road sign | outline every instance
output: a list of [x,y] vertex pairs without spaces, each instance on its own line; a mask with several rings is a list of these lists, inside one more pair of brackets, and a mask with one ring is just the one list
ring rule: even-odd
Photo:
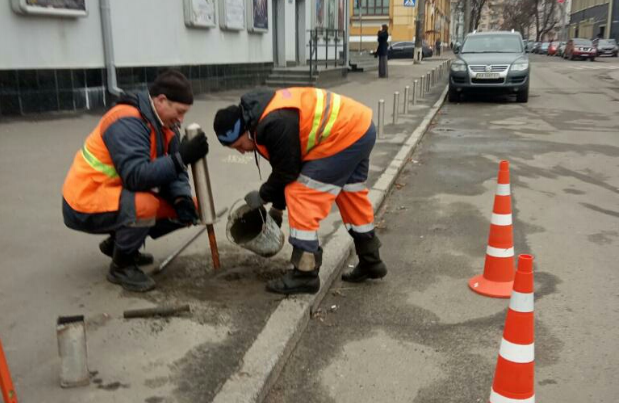
[[406,7],[415,7],[416,1],[417,0],[404,0],[404,4],[402,4]]

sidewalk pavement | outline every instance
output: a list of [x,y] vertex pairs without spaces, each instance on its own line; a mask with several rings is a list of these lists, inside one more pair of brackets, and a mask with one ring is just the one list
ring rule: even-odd
[[[306,325],[311,307],[317,306],[351,250],[351,241],[341,225],[336,207],[322,226],[319,234],[326,252],[321,273],[322,289],[319,295],[284,298],[264,292],[264,283],[288,269],[289,245],[273,259],[263,259],[230,243],[225,236],[225,218],[215,226],[223,269],[214,272],[206,237],[199,238],[157,277],[158,289],[145,295],[124,292],[104,279],[110,261],[97,250],[101,238],[72,231],[63,226],[61,214],[61,186],[74,155],[101,116],[100,112],[91,114],[46,116],[6,121],[0,124],[0,177],[5,196],[0,204],[0,277],[0,334],[20,402],[145,402],[149,403],[210,401],[221,402],[260,402]],[[442,62],[430,60],[415,66],[408,60],[393,60],[389,66],[390,79],[378,79],[376,72],[350,74],[347,81],[328,89],[356,99],[373,108],[377,122],[378,99],[385,100],[385,132],[372,154],[370,173],[371,197],[377,208],[390,188],[399,168],[419,140],[444,96],[444,80],[392,125],[393,91],[405,92],[403,87]],[[212,141],[208,159],[217,210],[228,206],[261,184],[252,155],[242,155],[220,146],[212,134],[212,120],[218,108],[237,102],[243,90],[200,95],[184,123],[198,122]],[[86,315],[89,369],[94,373],[90,386],[61,390],[55,326],[57,316]],[[193,312],[175,318],[122,319],[122,311],[170,303],[189,303]],[[157,264],[199,230],[191,228],[146,244],[146,250],[154,254]],[[263,181],[269,173],[268,161],[260,162]]]

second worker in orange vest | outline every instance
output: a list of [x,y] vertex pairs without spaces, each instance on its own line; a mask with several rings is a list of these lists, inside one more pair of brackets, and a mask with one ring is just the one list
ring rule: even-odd
[[374,215],[366,184],[369,167],[369,157],[376,139],[371,109],[349,98],[325,90],[313,88],[288,88],[275,91],[258,89],[241,96],[241,103],[218,111],[214,123],[214,129],[220,142],[242,153],[256,151],[270,162],[273,171],[260,189],[248,193],[244,199],[251,208],[259,208],[268,203],[273,203],[269,213],[281,227],[283,210],[287,207],[290,227],[289,241],[293,247],[291,261],[294,268],[283,276],[268,283],[267,290],[283,294],[316,293],[320,287],[319,270],[322,260],[322,249],[319,244],[318,233],[320,222],[329,214],[333,201],[337,204],[344,224],[353,238],[359,263],[352,271],[341,276],[344,281],[359,282],[371,278],[383,278],[388,271],[379,254],[380,243],[374,231]]

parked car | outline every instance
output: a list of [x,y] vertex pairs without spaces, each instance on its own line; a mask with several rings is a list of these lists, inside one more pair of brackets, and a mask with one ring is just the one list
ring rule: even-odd
[[589,59],[590,61],[594,61],[597,54],[597,52],[593,45],[592,41],[587,39],[577,38],[573,38],[568,41],[564,53],[563,58],[566,59],[573,60],[576,58],[585,59]]
[[541,45],[541,42],[534,42],[532,46],[531,54],[532,53],[533,53],[537,54]]
[[498,31],[500,32],[484,32],[468,34],[461,48],[457,51],[455,60],[451,64],[449,79],[449,100],[456,103],[463,93],[486,92],[495,92],[507,94],[516,94],[517,102],[528,102],[530,65],[528,56],[525,52],[521,36],[518,32]]
[[559,44],[559,42],[555,41],[553,41],[549,43],[549,44],[547,52],[547,56],[553,56],[556,54]]
[[532,53],[533,49],[534,49],[535,41],[530,40],[526,42],[526,46],[525,51],[527,53]]
[[601,56],[605,55],[615,57],[617,57],[619,52],[619,48],[615,39],[605,39],[595,38],[592,42],[597,51],[597,56]]
[[[398,42],[394,42],[389,46],[388,51],[388,59],[407,58],[413,58],[414,53],[415,43],[411,41],[402,41]],[[423,41],[422,48],[422,58],[428,58],[433,56],[433,49],[428,45],[426,41]],[[374,55],[375,51],[372,51],[370,53]]]
[[567,42],[560,42],[558,46],[556,51],[555,56],[563,57],[564,52]]
[[542,42],[537,50],[536,54],[547,54],[550,44],[549,42]]
[[[394,42],[389,46],[388,51],[388,59],[405,58],[413,58],[414,53],[415,43],[411,41],[404,41],[400,42]],[[428,45],[426,41],[423,41],[422,48],[422,58],[428,58],[433,56],[433,52],[432,48]]]

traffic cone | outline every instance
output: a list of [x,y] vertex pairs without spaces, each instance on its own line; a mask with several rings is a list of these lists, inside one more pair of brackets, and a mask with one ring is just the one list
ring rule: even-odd
[[18,403],[17,398],[12,381],[9,370],[5,355],[3,350],[1,340],[0,341],[0,391],[2,395],[3,399],[5,403]]
[[519,255],[518,266],[508,310],[491,392],[489,402],[496,403],[516,402],[521,403],[534,403],[535,399],[534,388],[534,302],[533,255]]
[[473,291],[486,296],[501,298],[509,298],[512,290],[514,275],[514,254],[511,197],[509,178],[509,161],[501,161],[498,176],[498,181],[491,221],[489,237],[483,274],[476,276],[469,280],[469,286]]

